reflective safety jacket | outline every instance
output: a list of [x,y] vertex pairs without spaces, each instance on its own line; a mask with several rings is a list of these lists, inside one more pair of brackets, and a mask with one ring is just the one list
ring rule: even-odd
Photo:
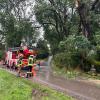
[[21,56],[20,56],[17,62],[17,66],[20,67],[22,66],[22,61],[23,57]]
[[34,62],[34,60],[32,56],[30,56],[28,60],[28,66],[33,66]]
[[22,66],[22,60],[20,58],[17,62],[17,66],[20,67]]

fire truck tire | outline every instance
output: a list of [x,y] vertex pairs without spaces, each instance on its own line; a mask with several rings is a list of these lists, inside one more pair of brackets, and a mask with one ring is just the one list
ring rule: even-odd
[[14,62],[13,61],[12,68],[14,71],[16,66]]

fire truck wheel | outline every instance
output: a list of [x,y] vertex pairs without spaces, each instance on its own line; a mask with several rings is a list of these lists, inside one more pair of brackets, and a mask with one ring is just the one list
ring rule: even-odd
[[29,76],[30,75],[26,74],[26,78],[29,78]]
[[14,71],[16,68],[16,66],[14,62],[13,61],[12,68]]
[[7,69],[9,69],[9,65],[8,64],[6,65]]

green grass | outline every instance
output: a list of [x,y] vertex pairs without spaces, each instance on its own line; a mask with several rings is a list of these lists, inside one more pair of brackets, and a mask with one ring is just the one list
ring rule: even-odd
[[31,81],[23,79],[24,78],[18,78],[15,76],[1,69],[0,70],[0,100],[74,100],[71,97],[67,96],[66,96],[62,93],[60,93],[56,91],[42,85],[36,84],[37,83],[32,83]]
[[82,76],[87,78],[88,79],[93,79],[100,80],[100,74],[94,74],[90,72],[86,72],[88,73],[82,73]]
[[72,70],[66,70],[66,68],[60,68],[53,65],[52,70],[53,70],[53,74],[56,76],[65,77],[63,78],[70,79],[74,79],[80,75],[80,72]]
[[83,72],[75,70],[67,70],[66,72],[66,68],[60,68],[53,65],[52,70],[53,70],[53,74],[56,76],[58,76],[68,79],[84,79],[88,80],[89,79],[93,79],[100,80],[100,74],[93,75],[93,73],[89,72]]

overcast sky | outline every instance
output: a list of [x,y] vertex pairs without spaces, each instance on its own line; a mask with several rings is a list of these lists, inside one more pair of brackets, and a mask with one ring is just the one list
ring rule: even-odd
[[[31,12],[35,10],[33,9],[35,4],[35,0],[27,0],[27,5],[31,4],[31,5],[27,7],[26,12],[26,16],[30,17],[29,16],[29,14],[33,13]],[[33,17],[30,19],[35,22],[33,24],[37,25],[35,26],[40,26],[38,22],[36,20],[36,16],[34,14]],[[40,34],[39,38],[43,38],[43,36],[44,32],[42,27],[37,30],[41,33]]]

